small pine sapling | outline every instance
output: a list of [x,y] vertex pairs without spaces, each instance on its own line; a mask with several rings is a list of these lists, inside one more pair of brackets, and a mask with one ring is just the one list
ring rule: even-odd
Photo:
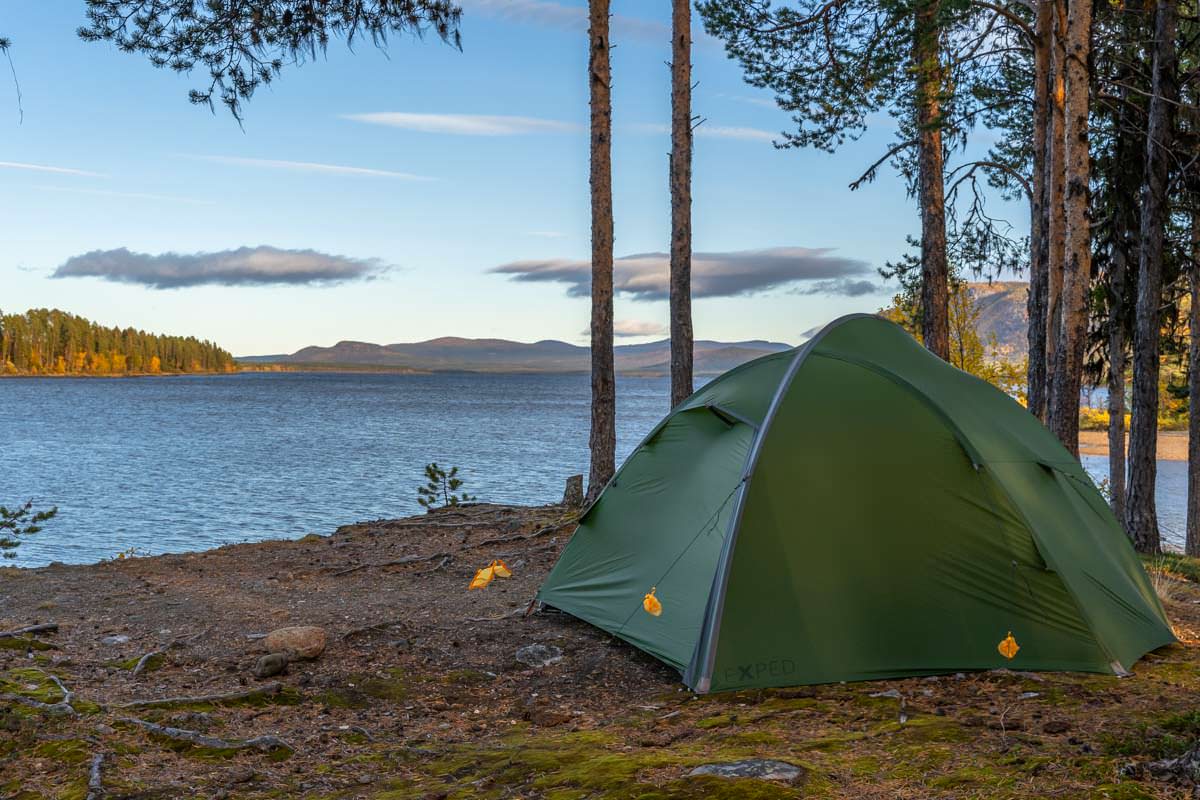
[[32,499],[23,505],[10,509],[0,504],[0,553],[5,558],[16,558],[15,550],[21,543],[20,537],[34,534],[42,530],[41,524],[57,515],[57,506],[45,511],[32,512]]
[[458,473],[458,467],[452,467],[448,473],[435,462],[426,465],[424,471],[427,481],[425,485],[418,487],[418,503],[428,510],[438,507],[456,506],[461,503],[473,501],[477,498],[459,490],[463,485],[463,480],[457,477]]

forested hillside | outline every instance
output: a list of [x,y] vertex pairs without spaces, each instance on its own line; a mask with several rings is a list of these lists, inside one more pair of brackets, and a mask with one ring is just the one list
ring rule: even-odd
[[159,336],[130,328],[104,327],[81,317],[57,310],[37,309],[21,314],[0,315],[0,375],[113,375],[234,371],[235,367],[232,355],[211,342],[199,340],[193,337]]

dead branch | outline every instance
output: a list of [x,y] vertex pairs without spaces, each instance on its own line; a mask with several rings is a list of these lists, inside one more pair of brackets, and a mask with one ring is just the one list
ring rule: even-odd
[[105,753],[98,753],[93,758],[90,769],[88,787],[88,793],[85,800],[100,800],[104,797],[105,793],[102,780],[102,769],[105,758]]
[[278,682],[272,682],[256,688],[227,693],[195,696],[185,696],[151,699],[135,700],[118,705],[119,708],[153,708],[179,705],[210,704],[219,705],[230,702],[262,699],[276,695],[282,690],[282,684]]
[[492,622],[499,621],[516,616],[523,615],[526,610],[523,606],[518,608],[497,616],[485,617],[468,617],[465,621],[472,622]]
[[276,736],[267,735],[241,740],[225,740],[194,731],[162,725],[136,718],[120,718],[119,722],[130,724],[157,735],[203,747],[220,750],[256,749],[265,752],[283,748],[294,753],[294,748]]
[[58,623],[48,623],[32,625],[7,631],[0,632],[0,639],[10,638],[14,638],[26,635],[34,635],[40,633],[50,633],[57,632],[59,627]]

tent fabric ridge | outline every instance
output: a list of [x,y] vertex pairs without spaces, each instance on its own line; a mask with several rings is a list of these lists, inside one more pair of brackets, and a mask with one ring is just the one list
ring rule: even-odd
[[748,426],[757,431],[760,426],[746,417],[720,404],[710,402],[704,405],[703,407],[731,426],[736,423],[740,423]]
[[696,690],[701,694],[706,693],[711,686],[711,678],[715,663],[717,633],[720,627],[733,551],[744,510],[744,498],[764,440],[781,403],[797,374],[809,355],[824,337],[844,323],[857,318],[877,318],[872,314],[852,313],[837,318],[827,324],[807,342],[796,348],[795,355],[778,385],[747,455],[745,468],[738,486],[736,501],[720,555],[695,651],[685,676],[695,678]]
[[949,429],[972,463],[973,468],[978,471],[984,463],[983,457],[974,446],[951,415],[937,403],[907,380],[893,372],[869,360],[850,357],[842,354],[820,353],[819,356],[840,361],[864,368],[900,386],[933,412]]

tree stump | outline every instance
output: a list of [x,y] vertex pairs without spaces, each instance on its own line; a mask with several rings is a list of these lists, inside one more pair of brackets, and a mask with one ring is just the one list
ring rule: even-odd
[[567,478],[565,488],[562,504],[570,508],[578,508],[582,506],[584,501],[583,486],[583,475],[574,475]]

